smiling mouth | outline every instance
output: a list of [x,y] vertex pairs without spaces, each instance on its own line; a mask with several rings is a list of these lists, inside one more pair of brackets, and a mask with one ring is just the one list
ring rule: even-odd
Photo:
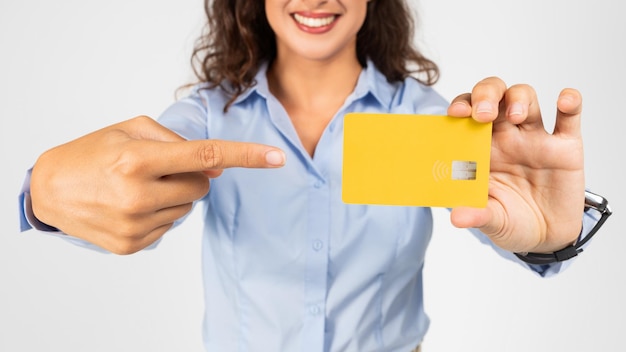
[[306,17],[297,13],[292,16],[298,24],[308,27],[313,28],[319,28],[327,26],[334,22],[338,16],[334,15],[330,15],[325,17]]

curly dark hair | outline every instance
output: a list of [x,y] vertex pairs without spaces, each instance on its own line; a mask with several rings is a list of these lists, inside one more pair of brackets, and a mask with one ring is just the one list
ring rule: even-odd
[[[207,20],[203,33],[196,41],[191,58],[193,70],[200,83],[207,83],[209,88],[220,87],[231,93],[231,98],[224,108],[225,112],[237,97],[255,84],[254,78],[263,62],[272,62],[276,54],[276,43],[275,36],[266,18],[265,0],[204,0],[204,8]],[[369,58],[379,71],[383,73],[389,82],[400,81],[413,74],[417,75],[416,79],[427,85],[434,85],[439,77],[439,69],[437,65],[420,53],[413,44],[413,36],[415,29],[415,21],[405,0],[370,0],[368,4],[366,19],[357,36],[357,57],[363,67]]]

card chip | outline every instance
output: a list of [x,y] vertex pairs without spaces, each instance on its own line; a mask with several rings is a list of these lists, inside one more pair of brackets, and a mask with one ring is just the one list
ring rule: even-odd
[[452,161],[452,171],[451,180],[476,180],[476,175],[477,165],[475,161]]

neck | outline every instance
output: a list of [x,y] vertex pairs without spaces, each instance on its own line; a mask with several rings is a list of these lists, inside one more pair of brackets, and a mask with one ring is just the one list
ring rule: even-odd
[[284,106],[299,109],[306,109],[316,106],[332,104],[339,102],[343,103],[348,96],[354,89],[362,68],[355,55],[349,58],[340,58],[328,61],[286,58],[277,57],[268,72],[268,81],[270,90]]

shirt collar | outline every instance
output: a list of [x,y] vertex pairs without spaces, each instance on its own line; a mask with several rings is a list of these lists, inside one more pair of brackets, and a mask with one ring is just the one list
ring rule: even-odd
[[255,80],[256,84],[250,88],[245,91],[234,100],[233,104],[238,104],[245,101],[249,98],[255,93],[267,100],[270,95],[267,79],[267,75],[268,63],[264,61],[260,66],[258,71],[255,76]]
[[[379,71],[375,67],[372,61],[368,60],[366,66],[362,71],[358,79],[357,84],[352,95],[349,99],[357,100],[365,97],[371,95],[384,107],[390,106],[397,87],[387,81],[386,77]],[[241,94],[233,103],[236,104],[243,102],[250,98],[254,93],[266,99],[271,95],[268,85],[267,78],[268,63],[264,61],[261,65],[255,77],[256,84],[252,87]]]
[[353,94],[355,100],[363,98],[369,95],[373,96],[382,106],[387,107],[391,105],[396,88],[394,84],[389,83],[384,75],[377,69],[372,61],[368,60],[365,68],[363,69],[359,78]]

